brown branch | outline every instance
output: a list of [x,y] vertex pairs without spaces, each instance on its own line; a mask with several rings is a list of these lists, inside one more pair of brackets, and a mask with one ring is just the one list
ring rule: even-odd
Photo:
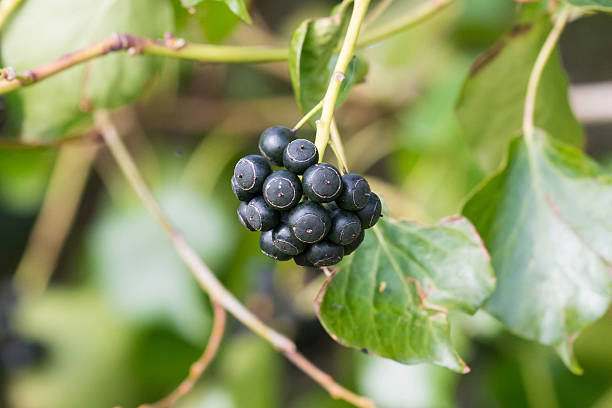
[[114,34],[93,44],[23,73],[17,74],[15,79],[7,79],[8,73],[8,67],[0,71],[0,95],[22,87],[30,85],[74,66],[112,52],[127,50],[129,55],[152,55],[163,56],[207,62],[240,63],[248,63],[282,61],[287,60],[289,51],[285,48],[234,46],[226,46],[202,44],[186,44],[184,40],[167,36],[164,41],[156,41],[147,38],[137,37],[127,34]]
[[164,230],[179,256],[191,271],[202,287],[209,295],[213,302],[217,302],[255,333],[269,342],[306,374],[312,378],[327,390],[333,398],[342,399],[359,407],[374,407],[374,403],[370,400],[353,393],[335,382],[333,378],[306,360],[297,350],[293,341],[268,326],[252,313],[227,290],[165,215],[144,181],[132,158],[111,122],[107,112],[101,111],[96,113],[96,120],[105,141],[111,153],[128,181],[143,203]]
[[217,352],[223,336],[226,320],[226,312],[222,305],[216,302],[212,302],[214,324],[206,347],[203,353],[199,359],[191,365],[188,376],[180,383],[178,387],[167,396],[155,403],[142,405],[138,408],[165,408],[172,407],[178,400],[189,392],[214,358]]

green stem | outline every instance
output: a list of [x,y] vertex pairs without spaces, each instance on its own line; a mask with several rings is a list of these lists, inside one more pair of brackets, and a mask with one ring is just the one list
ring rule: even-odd
[[523,127],[524,137],[528,147],[532,151],[533,143],[533,134],[535,130],[534,120],[537,92],[542,73],[568,20],[571,9],[562,4],[560,12],[550,33],[549,34],[538,55],[529,78],[524,109],[523,122]]
[[321,118],[318,122],[315,143],[319,151],[320,160],[323,160],[325,149],[329,141],[331,123],[338,95],[348,66],[353,58],[359,34],[370,0],[356,0],[353,9],[345,37],[332,75],[326,92],[322,102],[323,102]]
[[426,20],[437,12],[454,2],[456,0],[428,0],[409,12],[390,22],[382,25],[380,28],[370,30],[364,33],[361,40],[357,43],[358,47],[364,47],[381,41],[382,40],[399,33]]
[[298,130],[321,109],[323,105],[323,101],[321,101],[311,109],[292,129],[295,133]]
[[344,147],[336,124],[336,120],[332,119],[330,130],[331,138],[331,146],[333,151],[342,167],[343,174],[349,173]]
[[12,13],[20,4],[23,0],[2,0],[0,3],[0,30],[4,25],[8,18]]
[[154,55],[207,62],[228,63],[255,63],[279,61],[285,61],[288,57],[288,50],[283,48],[229,46],[222,46],[202,44],[184,44],[182,40],[171,39],[164,42],[159,42],[146,38],[136,37],[125,34],[115,34],[91,45],[61,57],[24,73],[18,74],[15,80],[0,79],[0,95],[25,86],[30,85],[76,65],[83,63],[112,52],[127,50],[130,55]]

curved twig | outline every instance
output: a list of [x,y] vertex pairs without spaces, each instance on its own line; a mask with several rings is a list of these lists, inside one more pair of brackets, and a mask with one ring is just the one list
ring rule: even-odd
[[214,324],[208,342],[204,351],[200,358],[191,365],[188,376],[181,382],[177,388],[164,398],[152,404],[144,404],[138,408],[167,408],[171,407],[182,397],[190,391],[216,355],[223,336],[226,322],[226,312],[222,305],[216,302],[212,302]]

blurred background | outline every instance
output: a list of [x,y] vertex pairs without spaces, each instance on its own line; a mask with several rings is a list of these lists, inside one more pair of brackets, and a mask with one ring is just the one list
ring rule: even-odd
[[[88,146],[72,143],[59,148],[1,149],[0,158],[0,406],[20,408],[131,407],[163,397],[177,385],[204,348],[211,325],[211,309],[207,299],[173,251],[162,232],[126,184],[110,156],[96,141],[96,134],[84,133]],[[318,273],[288,263],[276,264],[259,253],[257,236],[242,229],[235,216],[236,200],[228,184],[237,158],[256,151],[258,135],[274,124],[292,127],[300,118],[285,63],[258,65],[220,65],[168,60],[143,99],[114,113],[114,120],[166,211],[227,287],[265,322],[294,338],[301,352],[347,387],[373,398],[382,408],[473,407],[612,407],[612,311],[586,330],[576,343],[576,355],[586,373],[578,377],[569,372],[551,349],[514,337],[482,311],[472,317],[459,314],[451,317],[456,345],[473,372],[463,376],[429,365],[405,366],[343,348],[330,339],[316,319],[312,301],[323,280]],[[371,67],[364,84],[356,86],[337,116],[352,171],[366,175],[374,190],[381,192],[393,216],[430,223],[459,211],[464,197],[493,170],[481,168],[455,117],[454,106],[470,64],[511,26],[517,4],[509,0],[461,0],[422,25],[361,52]],[[195,389],[179,402],[178,407],[231,408],[341,408],[349,405],[331,399],[328,394],[264,342],[231,318],[219,353]],[[596,14],[569,24],[561,40],[561,53],[572,84],[572,102],[587,134],[586,151],[612,172],[612,117],[604,112],[612,103],[612,15]],[[286,46],[294,29],[304,18],[327,15],[335,1],[253,0],[249,8],[255,24],[244,25],[220,3],[207,3],[191,15],[173,0],[176,35],[194,42]],[[20,299],[11,285],[14,279],[40,294]],[[395,1],[387,16],[414,6],[418,0]],[[3,100],[3,117],[10,117],[12,98]],[[308,139],[315,134],[308,126],[299,133]]]

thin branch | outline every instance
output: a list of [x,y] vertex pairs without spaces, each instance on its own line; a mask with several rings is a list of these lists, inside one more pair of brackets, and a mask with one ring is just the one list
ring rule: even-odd
[[349,171],[343,144],[337,127],[335,119],[332,118],[330,130],[331,138],[331,143],[332,149],[337,157],[338,161],[341,165],[344,174],[349,173]]
[[142,405],[138,408],[168,408],[173,406],[178,400],[189,392],[204,372],[215,356],[217,352],[223,336],[226,320],[226,311],[220,303],[213,302],[213,317],[214,321],[212,330],[206,347],[202,355],[196,362],[192,364],[188,375],[173,392],[161,400],[155,403]]
[[394,20],[384,24],[380,28],[370,30],[364,33],[363,37],[358,43],[358,47],[362,47],[377,43],[389,37],[399,33],[424,21],[439,11],[455,1],[456,0],[428,0],[412,10],[408,13]]
[[6,78],[6,69],[2,70],[2,77],[6,79],[0,80],[0,95],[25,86],[30,85],[71,67],[83,63],[112,52],[127,50],[129,55],[154,55],[207,62],[230,63],[247,63],[285,61],[288,57],[288,50],[284,48],[233,46],[227,46],[200,44],[187,44],[181,39],[167,38],[162,42],[126,34],[115,34],[89,46],[63,56],[29,71],[17,75],[15,79],[10,80]]
[[0,3],[0,28],[2,28],[11,14],[20,4],[23,0],[2,0]]
[[338,95],[348,66],[354,56],[355,49],[361,26],[369,4],[370,0],[356,0],[353,9],[344,40],[332,75],[327,90],[323,99],[323,103],[321,117],[317,125],[317,129],[315,143],[319,151],[321,160],[324,155],[325,149],[329,141],[331,123]]
[[534,123],[534,119],[537,91],[541,75],[549,58],[552,53],[561,34],[568,20],[571,11],[570,7],[563,6],[550,33],[544,43],[538,55],[533,67],[528,83],[523,119],[523,130],[525,139],[528,146],[531,147],[533,143],[533,135],[535,128]]
[[319,103],[312,108],[309,112],[304,115],[296,125],[292,128],[293,132],[295,132],[298,130],[309,120],[319,111],[320,111],[323,105],[323,101],[320,101]]
[[107,112],[101,111],[96,113],[96,121],[102,133],[103,138],[124,175],[145,206],[151,213],[164,230],[179,256],[189,268],[202,287],[208,294],[213,302],[217,302],[255,333],[269,342],[308,375],[320,384],[335,398],[339,398],[352,403],[360,407],[374,407],[373,402],[355,394],[336,383],[331,377],[310,363],[304,363],[305,359],[297,352],[295,344],[288,338],[269,327],[242,305],[222,284],[166,216],[148,188],[130,155],[110,120]]
[[390,5],[394,0],[381,0],[367,15],[364,21],[364,27],[366,27],[379,18]]
[[44,291],[54,270],[60,253],[74,220],[87,180],[91,164],[99,147],[83,143],[63,145],[60,150],[48,186],[42,206],[33,228],[21,260],[13,278],[15,285],[21,293],[32,295],[40,294]]

